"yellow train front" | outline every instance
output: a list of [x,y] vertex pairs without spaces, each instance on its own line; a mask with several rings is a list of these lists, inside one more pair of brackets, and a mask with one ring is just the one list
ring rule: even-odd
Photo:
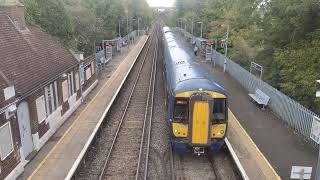
[[223,146],[227,128],[227,98],[225,90],[221,86],[214,82],[208,74],[196,61],[192,51],[188,51],[186,46],[177,38],[174,31],[167,27],[162,29],[165,64],[166,94],[168,114],[168,127],[170,131],[171,140],[173,151],[180,154],[189,153],[194,153],[199,155],[203,153],[213,153],[219,151]]

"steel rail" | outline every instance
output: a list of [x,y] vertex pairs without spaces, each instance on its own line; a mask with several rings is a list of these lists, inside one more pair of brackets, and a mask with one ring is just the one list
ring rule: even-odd
[[[147,150],[145,162],[144,180],[146,180],[147,179],[148,171],[149,152],[150,148],[151,134],[152,126],[153,110],[154,104],[155,86],[156,79],[157,67],[157,62],[155,62],[155,72],[154,74],[153,91],[152,103],[149,121],[149,128],[147,144]],[[158,38],[159,38],[158,35],[159,31],[158,30],[156,37],[156,42],[155,59],[156,57],[155,61],[157,61],[158,55],[158,47],[159,49]]]
[[207,159],[208,157],[208,161],[209,161],[213,172],[216,177],[217,180],[220,180],[221,179],[219,175],[217,174],[219,174],[218,171],[217,167],[212,156],[208,156]]
[[[144,136],[145,134],[146,124],[148,113],[148,108],[150,108],[149,119],[148,133],[147,146],[147,152],[145,158],[145,162],[144,179],[146,179],[147,173],[148,159],[150,143],[150,137],[152,121],[153,114],[154,96],[155,83],[156,79],[156,74],[157,70],[156,63],[158,47],[158,31],[156,26],[155,42],[156,40],[155,49],[153,55],[152,73],[151,73],[153,77],[151,78],[150,79],[150,83],[148,95],[147,100],[146,113],[145,113],[142,136],[141,137],[139,155],[138,160],[138,164],[137,166],[135,179],[138,180],[140,171],[142,157],[143,145],[145,140]],[[148,106],[149,104],[149,100],[151,100],[150,106]],[[152,93],[151,90],[151,86],[152,88]]]
[[175,172],[174,162],[174,158],[172,146],[171,142],[168,142],[171,144],[169,146],[170,150],[169,148],[170,152],[170,160],[171,174],[171,180],[175,180],[175,176],[174,172]]
[[110,156],[113,150],[113,148],[115,144],[118,137],[119,132],[123,123],[126,113],[132,98],[133,92],[134,94],[135,88],[136,86],[139,78],[141,74],[142,69],[143,69],[146,59],[147,56],[150,48],[152,44],[153,33],[153,31],[151,35],[152,37],[150,40],[150,44],[149,42],[145,55],[144,53],[143,61],[141,64],[141,66],[139,68],[138,74],[134,82],[134,84],[132,88],[127,102],[123,113],[121,117],[119,125],[118,125],[116,133],[114,137],[110,148],[109,149],[108,154],[101,172],[99,178],[99,180],[102,180],[107,166],[110,158]]

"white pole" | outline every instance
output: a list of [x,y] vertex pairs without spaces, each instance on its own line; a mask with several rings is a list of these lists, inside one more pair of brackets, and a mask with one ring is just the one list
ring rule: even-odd
[[226,43],[226,49],[225,56],[227,57],[228,46],[228,42],[229,30],[229,25],[227,26],[227,30]]
[[229,29],[229,24],[227,27],[227,32],[226,43],[225,54],[224,65],[223,72],[227,71],[226,70],[227,60],[226,62],[228,47],[228,43]]
[[186,21],[185,23],[185,32],[186,30]]
[[194,21],[192,17],[192,23],[191,33],[193,36],[193,32],[194,24],[193,26],[194,22],[193,21]]
[[126,23],[127,27],[127,36],[129,34],[128,23],[128,14],[127,16],[127,25]]
[[120,29],[120,20],[118,20],[118,33],[120,38],[121,36],[121,35],[120,32],[121,34]]
[[140,18],[138,16],[138,36],[140,36],[139,29],[139,22]]
[[[315,179],[318,180],[320,179],[320,143],[318,148],[319,148],[318,160],[317,163],[316,172]],[[317,80],[316,83],[320,83],[320,80]],[[316,98],[319,97],[317,92],[316,94]],[[318,89],[317,90],[318,92]]]
[[191,43],[193,43],[193,30],[194,24],[193,26],[194,22],[193,23],[194,20],[192,16],[192,24],[191,35],[192,33]]
[[202,30],[203,26],[203,22],[201,22],[201,39],[203,36],[202,32],[203,34],[203,28]]

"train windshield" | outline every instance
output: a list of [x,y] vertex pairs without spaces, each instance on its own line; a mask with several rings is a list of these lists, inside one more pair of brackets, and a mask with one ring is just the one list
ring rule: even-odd
[[213,112],[213,117],[212,115],[213,120],[218,121],[223,121],[227,119],[227,114],[226,99],[214,99]]
[[184,120],[188,120],[189,106],[188,100],[187,99],[183,99],[177,98],[175,102],[174,115],[174,119],[179,121]]

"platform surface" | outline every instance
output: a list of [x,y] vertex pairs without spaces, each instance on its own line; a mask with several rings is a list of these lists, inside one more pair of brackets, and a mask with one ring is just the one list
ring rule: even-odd
[[147,36],[142,36],[136,45],[126,57],[109,79],[103,86],[93,99],[89,103],[87,107],[83,110],[75,121],[71,125],[56,145],[52,149],[35,170],[28,179],[36,179],[34,180],[43,179],[49,180],[64,179],[67,175],[92,134],[95,130],[97,126],[101,124],[101,119],[112,102],[120,87],[127,76],[147,40]]
[[[186,42],[184,37],[178,34],[177,37],[182,41],[190,56],[195,58],[203,68],[208,70],[209,74],[215,81],[226,89],[228,97],[228,105],[248,134],[269,162],[282,179],[290,179],[290,175],[292,166],[304,166],[316,168],[318,156],[318,150],[315,148],[291,128],[282,120],[278,117],[268,108],[263,111],[255,104],[251,102],[247,90],[232,77],[228,73],[224,73],[221,67],[214,68],[210,61],[205,61],[205,57],[199,56],[195,57],[193,54],[193,49],[190,43]],[[315,171],[312,174],[312,179],[314,179]]]
[[252,140],[231,111],[229,109],[229,115],[228,113],[229,120],[227,136],[228,139],[244,170],[248,178],[254,180],[276,180],[281,179],[273,168],[258,148]]

